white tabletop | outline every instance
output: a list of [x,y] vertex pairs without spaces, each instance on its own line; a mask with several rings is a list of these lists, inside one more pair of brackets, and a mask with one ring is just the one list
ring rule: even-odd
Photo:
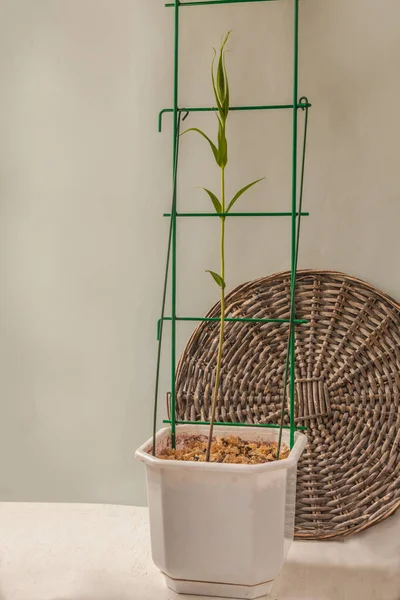
[[[147,509],[131,507],[92,505],[2,503],[0,507],[0,600],[177,600],[185,600],[186,596],[177,597],[165,587],[164,580],[151,561]],[[269,600],[400,600],[400,512],[362,534],[341,542],[298,542],[294,544],[287,563],[273,590]]]

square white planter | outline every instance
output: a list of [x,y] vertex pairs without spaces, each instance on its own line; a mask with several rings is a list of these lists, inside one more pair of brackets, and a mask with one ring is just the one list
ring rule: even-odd
[[[158,459],[149,454],[152,444],[150,439],[135,454],[146,466],[153,561],[165,575],[169,587],[179,593],[218,596],[229,598],[256,598],[268,594],[284,563],[294,535],[294,523],[297,465],[307,441],[305,435],[297,433],[295,445],[287,459],[258,465],[244,465],[174,461]],[[278,430],[265,428],[233,427],[228,425],[215,427],[215,436],[236,435],[245,440],[278,440]],[[208,435],[208,426],[186,425],[177,427],[177,433]],[[159,430],[157,437],[157,447],[161,448],[168,443],[170,428]],[[289,433],[285,430],[283,434],[284,443],[289,444]]]

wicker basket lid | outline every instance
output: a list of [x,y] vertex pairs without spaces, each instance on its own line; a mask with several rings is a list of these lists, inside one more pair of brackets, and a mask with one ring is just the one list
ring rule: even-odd
[[[400,305],[370,285],[345,274],[325,271],[299,271],[296,294],[296,317],[310,322],[296,327],[296,424],[307,426],[309,443],[299,466],[296,517],[296,537],[306,539],[329,539],[356,533],[384,519],[400,507]],[[222,385],[219,393],[216,421],[278,424],[283,400],[283,384],[289,325],[227,322],[222,371]],[[177,373],[177,411],[179,420],[208,420],[215,377],[216,350],[218,343],[218,322],[203,322],[194,331],[179,362]],[[270,319],[289,318],[290,273],[280,273],[242,285],[227,295],[227,317]],[[217,303],[206,317],[218,317],[220,308]]]

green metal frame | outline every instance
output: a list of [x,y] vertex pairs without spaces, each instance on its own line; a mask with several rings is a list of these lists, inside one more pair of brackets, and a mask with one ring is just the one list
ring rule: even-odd
[[[231,217],[291,217],[293,213],[289,212],[261,212],[235,213],[229,212],[231,213],[176,213],[176,218],[183,217],[221,217],[221,216],[230,218]],[[301,212],[300,216],[309,216],[309,212]],[[170,217],[173,215],[170,213],[164,213],[163,217]],[[299,216],[298,212],[295,216]]]
[[[178,95],[179,75],[179,42],[180,8],[198,6],[278,1],[280,0],[203,0],[184,2],[176,0],[164,6],[174,8],[174,70],[173,107],[161,109],[158,118],[158,129],[161,133],[164,114],[169,113],[173,115],[173,143],[172,200],[171,211],[163,216],[170,218],[170,225],[161,314],[157,327],[158,348],[155,393],[153,432],[154,441],[156,432],[163,329],[165,321],[171,322],[171,390],[170,419],[163,421],[171,425],[171,442],[175,447],[176,425],[192,423],[187,421],[178,421],[176,415],[176,337],[177,323],[182,321],[203,322],[220,321],[218,317],[213,318],[201,317],[182,317],[177,315],[177,250],[176,239],[178,219],[184,217],[188,218],[229,217],[289,217],[291,221],[291,244],[290,319],[225,318],[231,322],[289,324],[288,348],[285,368],[283,397],[285,400],[289,384],[289,401],[290,426],[284,426],[285,401],[283,401],[280,424],[270,424],[228,423],[232,425],[237,425],[276,428],[280,429],[279,440],[283,429],[288,429],[290,433],[290,447],[294,445],[296,431],[302,431],[306,428],[295,426],[295,326],[307,324],[307,321],[296,318],[295,304],[296,294],[296,280],[299,246],[301,218],[310,214],[302,210],[308,118],[308,109],[312,106],[306,97],[298,98],[299,76],[299,0],[292,0],[294,9],[293,56],[293,104],[284,104],[230,107],[232,111],[292,110],[292,177],[291,208],[290,212],[246,212],[224,214],[208,213],[177,213],[177,183],[180,128],[181,123],[191,112],[212,112],[218,110],[214,107],[180,107]],[[298,110],[305,112],[303,147],[299,186],[298,167]],[[167,288],[170,273],[171,277],[171,316],[165,315]],[[194,422],[198,424],[208,424],[204,422]]]
[[[263,428],[280,429],[282,426],[282,429],[290,430],[290,426],[281,425],[277,424],[264,423],[258,424],[252,423],[230,422],[229,426],[251,427],[256,428],[260,427]],[[186,421],[176,420],[176,425],[186,425],[190,424],[203,425],[210,425],[210,422],[202,421],[195,421],[197,422],[190,421]],[[214,425],[221,426],[227,425],[227,422],[215,422]],[[170,419],[164,419],[163,422],[165,424],[172,424],[173,421]],[[297,430],[301,431],[305,431],[308,429],[305,427],[296,427]]]
[[[197,0],[199,1],[181,2],[177,3],[180,7],[201,6],[207,5],[228,4],[248,3],[261,2],[265,2],[278,1],[276,0]],[[176,7],[176,1],[175,3],[168,3],[164,5],[167,7]]]
[[[293,110],[293,104],[279,104],[277,105],[268,105],[242,106],[230,107],[229,111],[253,111],[276,110]],[[178,108],[179,112],[185,113],[198,112],[215,112],[219,109],[215,107],[188,107],[184,108]],[[173,108],[165,108],[160,111],[158,119],[158,132],[162,132],[163,114],[175,112]],[[311,104],[306,99],[302,99],[297,105],[297,109],[303,109],[311,107]]]

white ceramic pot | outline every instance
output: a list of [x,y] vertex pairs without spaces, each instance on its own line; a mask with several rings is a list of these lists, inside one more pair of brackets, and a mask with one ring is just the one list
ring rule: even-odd
[[[153,561],[165,575],[168,587],[179,593],[238,598],[256,598],[268,594],[284,563],[294,535],[294,522],[297,464],[306,444],[306,436],[297,432],[294,446],[288,459],[257,465],[247,465],[161,460],[148,453],[153,443],[150,439],[135,454],[146,466]],[[215,428],[215,436],[237,435],[246,440],[277,440],[279,433],[276,429],[220,426]],[[208,434],[208,426],[184,425],[177,428],[178,433]],[[159,430],[157,437],[157,447],[161,448],[168,443],[170,428]],[[283,441],[288,444],[288,431],[283,432]]]

